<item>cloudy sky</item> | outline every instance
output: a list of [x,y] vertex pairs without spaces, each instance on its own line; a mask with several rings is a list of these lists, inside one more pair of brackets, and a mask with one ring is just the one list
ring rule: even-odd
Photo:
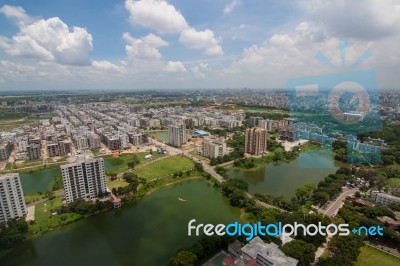
[[[400,0],[308,0],[286,1],[274,0],[128,0],[122,1],[86,0],[52,1],[48,0],[22,1],[0,1],[0,90],[25,89],[135,89],[158,88],[271,88],[284,87],[288,78],[367,69],[376,69],[379,86],[383,88],[400,88]],[[347,40],[346,60],[342,65],[339,44],[340,40]],[[373,55],[357,66],[351,66],[368,48]],[[324,64],[315,58],[317,52],[324,54],[335,67]]]

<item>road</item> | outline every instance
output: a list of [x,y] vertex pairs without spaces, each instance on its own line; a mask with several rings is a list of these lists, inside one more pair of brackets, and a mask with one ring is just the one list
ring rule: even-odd
[[343,192],[342,193],[335,201],[330,204],[329,205],[326,210],[324,210],[320,209],[319,211],[325,215],[331,217],[335,216],[345,200],[347,196],[349,196],[353,194],[357,191],[358,191],[358,188],[353,188],[351,189],[347,188],[343,188]]

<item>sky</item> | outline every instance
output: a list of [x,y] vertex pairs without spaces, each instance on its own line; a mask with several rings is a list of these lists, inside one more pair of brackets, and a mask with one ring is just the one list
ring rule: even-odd
[[[73,90],[102,89],[247,88],[285,88],[287,79],[370,69],[376,71],[379,88],[400,88],[400,0],[295,0],[291,1],[269,0],[127,0],[123,1],[97,0],[64,0],[6,1],[0,0],[0,90],[69,89]],[[352,66],[365,51],[371,51],[373,55],[357,66]],[[344,40],[347,44],[346,56],[343,65],[339,45]],[[317,53],[323,54],[333,65],[325,64],[316,58]]]

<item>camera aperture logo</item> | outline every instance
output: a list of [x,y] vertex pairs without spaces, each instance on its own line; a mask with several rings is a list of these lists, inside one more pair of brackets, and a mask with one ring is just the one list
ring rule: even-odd
[[[371,69],[348,71],[322,75],[289,79],[287,83],[288,105],[291,117],[292,135],[293,140],[307,139],[322,143],[322,147],[327,153],[332,153],[332,145],[338,138],[347,140],[347,163],[365,163],[376,164],[380,163],[381,153],[378,147],[367,145],[357,140],[357,135],[368,132],[378,132],[382,127],[380,112],[379,99],[376,75],[375,71]],[[315,57],[320,61],[336,70],[340,68],[319,51]],[[340,41],[341,67],[345,68],[347,45],[346,41]],[[349,67],[352,68],[359,65],[372,55],[372,51],[368,49]],[[300,160],[299,163],[301,168],[319,168],[332,167],[333,161],[325,166],[317,166],[311,162],[304,162]]]
[[337,224],[322,225],[320,221],[316,224],[310,224],[306,225],[296,222],[293,224],[283,224],[282,222],[266,224],[259,222],[252,224],[247,223],[242,225],[238,222],[231,223],[227,225],[223,224],[219,224],[215,225],[211,224],[195,224],[197,219],[191,219],[188,224],[188,237],[193,235],[198,236],[204,233],[204,235],[209,236],[216,235],[221,236],[225,235],[234,236],[245,236],[247,241],[248,241],[257,236],[273,236],[278,237],[282,236],[287,237],[300,235],[301,234],[305,236],[314,236],[318,234],[325,236],[335,236],[333,235],[347,236],[352,233],[356,235],[375,236],[383,236],[383,228],[380,226],[369,226],[371,227],[362,226],[358,228],[349,229],[349,224],[343,224],[335,225]]

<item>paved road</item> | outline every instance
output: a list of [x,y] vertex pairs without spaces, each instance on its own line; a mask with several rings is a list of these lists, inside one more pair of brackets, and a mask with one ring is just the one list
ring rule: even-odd
[[349,196],[353,194],[357,191],[358,191],[358,188],[353,188],[351,189],[347,188],[343,188],[343,192],[342,193],[334,202],[330,203],[326,210],[321,210],[320,208],[320,212],[327,216],[332,217],[336,215],[338,211],[341,207],[347,196]]

